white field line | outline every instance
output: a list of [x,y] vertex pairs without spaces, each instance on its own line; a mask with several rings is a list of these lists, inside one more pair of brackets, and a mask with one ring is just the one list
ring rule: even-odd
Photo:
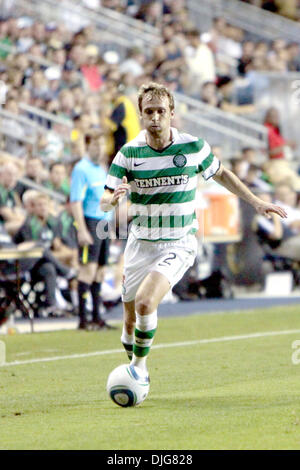
[[[253,338],[259,338],[294,334],[300,333],[300,329],[295,329],[293,330],[286,330],[254,333],[241,335],[229,336],[225,336],[217,338],[204,339],[180,342],[166,343],[157,344],[152,346],[151,349],[162,349],[176,347],[182,347],[194,345],[213,343],[231,341],[252,339]],[[114,349],[100,351],[96,351],[88,353],[76,354],[61,356],[45,357],[43,358],[31,359],[20,361],[5,362],[2,366],[3,367],[31,364],[44,362],[48,362],[62,360],[83,358],[113,354],[118,353],[124,353],[124,348]]]

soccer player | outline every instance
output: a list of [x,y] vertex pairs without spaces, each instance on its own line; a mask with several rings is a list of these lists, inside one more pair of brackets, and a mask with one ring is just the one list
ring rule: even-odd
[[248,188],[212,154],[209,144],[203,139],[180,133],[170,125],[174,114],[174,98],[166,87],[154,82],[141,86],[138,96],[139,111],[144,128],[137,137],[123,146],[115,157],[110,168],[101,202],[102,211],[107,211],[118,204],[130,188],[130,197],[132,205],[130,209],[133,219],[124,255],[124,277],[123,288],[124,322],[121,340],[131,361],[131,371],[136,372],[135,367],[142,369],[144,376],[148,376],[146,361],[157,327],[157,307],[170,288],[174,286],[193,263],[196,253],[196,240],[197,222],[195,214],[195,195],[198,175],[201,174],[205,180],[212,178],[229,190],[252,205],[258,213],[266,215],[272,212],[286,218],[286,213],[281,207],[263,201],[250,192]]
[[[105,166],[105,141],[99,132],[95,130],[85,135],[85,143],[87,151],[87,155],[76,164],[71,175],[71,191],[70,198],[73,216],[77,227],[77,235],[79,246],[79,261],[80,265],[78,277],[78,291],[79,313],[80,321],[77,329],[106,329],[115,328],[104,321],[101,317],[100,311],[101,301],[101,287],[104,271],[104,267],[108,258],[109,242],[108,238],[102,239],[97,236],[97,224],[101,221],[108,219],[108,215],[100,210],[100,200],[104,190],[104,186],[107,174]],[[92,323],[88,325],[87,318],[87,302],[89,294],[91,294],[93,306],[92,317]]]

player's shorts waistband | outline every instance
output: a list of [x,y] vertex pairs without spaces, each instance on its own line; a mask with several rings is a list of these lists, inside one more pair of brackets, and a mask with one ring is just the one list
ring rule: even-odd
[[166,240],[148,240],[136,238],[132,232],[130,232],[129,237],[144,246],[155,246],[161,248],[165,248],[176,245],[176,246],[185,245],[187,244],[188,240],[193,240],[195,239],[195,235],[189,233],[182,237],[178,239]]

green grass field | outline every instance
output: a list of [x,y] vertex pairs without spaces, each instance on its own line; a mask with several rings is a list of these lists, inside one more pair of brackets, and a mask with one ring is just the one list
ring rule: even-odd
[[[105,388],[108,373],[116,366],[127,361],[125,352],[119,352],[121,347],[119,339],[121,331],[95,332],[68,331],[0,337],[6,344],[8,362],[52,357],[56,360],[0,367],[0,449],[82,449],[133,450],[150,449],[154,450],[229,449],[300,449],[300,366],[292,363],[292,342],[300,338],[300,309],[296,307],[277,308],[237,313],[212,314],[160,319],[155,341],[156,348],[151,351],[148,362],[151,379],[150,393],[144,403],[134,408],[120,408],[109,400]],[[108,351],[107,354],[57,359],[61,356],[91,353],[96,351]],[[196,341],[188,345],[172,345],[172,343]],[[277,335],[265,335],[271,332],[282,332]],[[247,336],[262,332],[262,336]],[[195,342],[215,338],[210,342]],[[299,330],[283,334],[288,330]]]

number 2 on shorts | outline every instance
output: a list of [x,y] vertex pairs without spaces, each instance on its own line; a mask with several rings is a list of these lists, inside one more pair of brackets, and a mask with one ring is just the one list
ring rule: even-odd
[[[176,254],[172,252],[169,252],[168,255],[162,262],[158,263],[159,266],[163,266],[170,265],[172,264],[168,261],[171,260],[172,260],[176,258]],[[170,255],[172,256],[169,256]]]

